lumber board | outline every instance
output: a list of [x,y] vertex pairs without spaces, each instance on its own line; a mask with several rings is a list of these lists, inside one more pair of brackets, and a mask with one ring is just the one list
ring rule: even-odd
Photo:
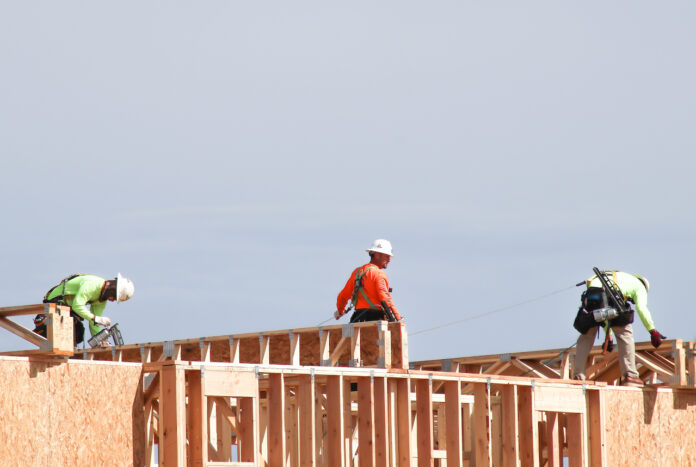
[[433,464],[433,449],[434,445],[433,432],[432,382],[428,380],[420,379],[415,382],[416,390],[416,412],[418,467],[431,467]]
[[268,440],[269,461],[271,465],[285,465],[286,449],[285,424],[285,391],[283,379],[283,374],[273,374],[268,376],[270,383],[268,401],[269,412],[268,429]]

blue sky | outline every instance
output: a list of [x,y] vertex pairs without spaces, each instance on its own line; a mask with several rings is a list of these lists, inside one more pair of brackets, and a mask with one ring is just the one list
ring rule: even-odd
[[[120,324],[126,343],[131,343],[311,326],[332,316],[336,296],[354,267],[367,261],[364,250],[375,237],[389,238],[396,254],[388,269],[396,303],[412,332],[486,312],[567,287],[589,276],[593,266],[643,273],[651,280],[650,306],[657,328],[670,338],[695,339],[693,313],[688,309],[695,254],[694,122],[696,69],[693,63],[695,6],[690,3],[619,2],[615,4],[396,2],[333,4],[322,2],[37,2],[5,2],[0,5],[0,151],[3,179],[0,189],[3,247],[0,288],[1,306],[38,303],[47,289],[72,272],[88,272],[110,277],[119,272],[134,279],[137,291],[130,302],[109,305],[105,313]],[[531,304],[411,338],[411,359],[420,359],[567,347],[577,338],[572,326],[580,290],[575,288]],[[22,349],[30,345],[3,332],[0,350]],[[636,324],[637,340],[647,340],[648,332]]]

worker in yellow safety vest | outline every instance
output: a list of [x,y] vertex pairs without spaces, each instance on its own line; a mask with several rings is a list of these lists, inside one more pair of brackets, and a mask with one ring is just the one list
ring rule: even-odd
[[[636,369],[635,356],[635,346],[632,325],[634,318],[634,311],[638,313],[641,321],[650,334],[652,344],[656,349],[666,337],[656,330],[647,303],[649,283],[645,277],[620,271],[605,271],[601,273],[609,286],[616,287],[627,305],[627,312],[613,313],[614,308],[600,279],[595,274],[586,281],[586,289],[581,298],[582,303],[575,320],[574,327],[581,333],[577,341],[574,378],[584,380],[587,360],[600,326],[604,328],[607,335],[606,343],[609,351],[613,348],[611,333],[615,334],[618,342],[619,363],[622,376],[619,384],[629,386],[644,386]],[[601,315],[608,311],[612,315]],[[596,321],[605,317],[610,319]]]

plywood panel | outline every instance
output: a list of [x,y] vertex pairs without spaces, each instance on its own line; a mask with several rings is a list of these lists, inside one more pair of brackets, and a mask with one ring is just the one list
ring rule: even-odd
[[693,432],[696,425],[696,391],[663,389],[655,390],[626,389],[605,390],[606,404],[606,446],[608,465],[631,465],[639,458],[648,465],[696,465],[696,437]]
[[144,461],[145,437],[140,365],[105,364],[86,362],[64,361],[60,364],[25,358],[12,359],[0,357],[0,421],[0,465],[142,465]]

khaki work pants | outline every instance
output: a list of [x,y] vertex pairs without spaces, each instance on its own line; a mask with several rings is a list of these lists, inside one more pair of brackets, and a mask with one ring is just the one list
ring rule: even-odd
[[[639,376],[636,369],[635,358],[635,347],[632,329],[632,323],[625,326],[618,326],[610,327],[616,337],[618,348],[620,370],[623,376],[629,376],[637,378]],[[579,336],[576,345],[575,370],[575,379],[585,379],[586,366],[589,354],[594,343],[599,327],[593,327],[587,332]]]

